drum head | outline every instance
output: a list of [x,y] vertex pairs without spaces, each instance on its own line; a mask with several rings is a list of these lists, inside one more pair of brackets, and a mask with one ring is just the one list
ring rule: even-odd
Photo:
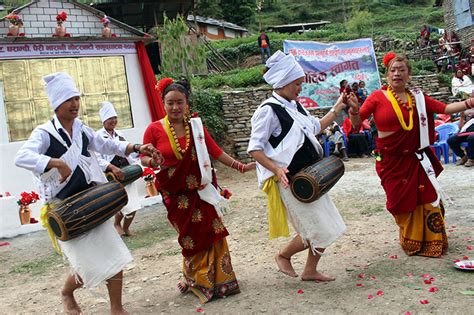
[[64,241],[68,240],[69,237],[68,232],[62,220],[58,214],[54,211],[49,211],[47,215],[47,217],[49,224],[51,228],[55,234],[60,240]]
[[297,178],[295,178],[291,184],[291,189],[293,194],[299,201],[307,203],[310,202],[314,201],[316,198],[317,192],[315,189],[315,185],[312,181],[307,178],[303,176]]

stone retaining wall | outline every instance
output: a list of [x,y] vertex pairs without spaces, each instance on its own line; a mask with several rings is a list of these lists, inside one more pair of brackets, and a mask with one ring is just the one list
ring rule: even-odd
[[[251,130],[251,117],[258,106],[271,95],[271,90],[268,86],[244,91],[227,91],[223,92],[223,110],[225,123],[227,127],[227,136],[233,143],[233,151],[228,153],[243,161],[250,161],[250,158],[246,152]],[[446,103],[451,95],[449,88],[440,86],[440,83],[436,75],[428,75],[426,76],[419,76],[413,77],[410,86],[415,86],[419,87],[429,95]],[[330,108],[319,108],[310,111],[311,114],[317,117],[323,117]]]

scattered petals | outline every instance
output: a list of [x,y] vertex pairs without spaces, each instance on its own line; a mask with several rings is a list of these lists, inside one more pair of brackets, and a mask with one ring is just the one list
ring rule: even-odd
[[361,283],[357,283],[356,286],[358,287],[362,287],[365,285]]
[[469,245],[467,246],[466,247],[467,250],[472,250],[472,246]]
[[383,291],[379,290],[379,292],[378,290],[376,294],[378,295],[376,296],[382,296],[384,294]]
[[453,263],[456,263],[462,261],[460,259],[457,259],[453,260]]
[[449,230],[447,231],[449,232],[453,232],[455,231],[451,229]]
[[433,282],[437,280],[433,277],[429,277],[431,278],[429,279],[432,283]]
[[305,292],[301,289],[300,289],[296,292],[299,294],[303,294]]
[[428,285],[431,284],[431,281],[427,279],[423,281],[425,282],[424,283]]
[[397,255],[392,255],[388,257],[391,259],[397,259],[398,258]]
[[365,278],[365,274],[363,273],[362,273],[358,275],[358,278],[364,279]]
[[196,312],[201,313],[205,313],[205,310],[202,308],[198,308],[197,307]]
[[372,299],[374,296],[371,294],[369,294],[367,298],[370,299]]
[[467,256],[463,256],[463,260],[469,260],[469,257]]
[[370,278],[372,280],[377,280],[377,277],[373,275],[371,275]]
[[429,278],[432,277],[428,274],[424,274],[423,273],[422,278]]
[[431,292],[436,292],[440,290],[436,287],[430,287],[428,291]]
[[451,225],[451,228],[456,228],[456,225]]
[[0,247],[3,246],[8,246],[11,244],[8,242],[0,242]]
[[465,241],[469,241],[472,239],[469,237],[465,237],[464,239]]
[[428,300],[424,299],[426,300],[420,300],[420,303],[423,304],[428,304],[429,303]]
[[405,315],[413,315],[408,311],[403,314]]

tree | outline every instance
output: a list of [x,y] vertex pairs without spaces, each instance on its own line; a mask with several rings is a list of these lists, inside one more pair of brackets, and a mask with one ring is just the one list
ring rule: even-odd
[[368,30],[372,30],[373,20],[373,14],[366,10],[355,10],[350,18],[347,23],[347,27],[348,31],[357,33],[360,37]]
[[164,19],[163,28],[158,30],[157,34],[160,44],[162,65],[160,70],[162,74],[174,77],[184,77],[189,80],[193,73],[202,73],[207,71],[205,60],[205,49],[198,40],[194,44],[188,33],[189,29],[184,20],[183,16],[179,15],[172,21],[164,14]]

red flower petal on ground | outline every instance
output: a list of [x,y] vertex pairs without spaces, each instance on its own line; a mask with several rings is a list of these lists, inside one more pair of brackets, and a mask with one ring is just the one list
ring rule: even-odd
[[453,232],[455,231],[451,229],[449,230],[447,231],[449,232]]
[[369,294],[367,298],[370,299],[372,299],[374,296],[371,294]]
[[[464,239],[465,241],[469,241],[472,239],[469,237],[465,237]],[[8,195],[7,194],[7,196],[8,196]]]
[[296,292],[299,294],[303,294],[305,292],[301,289],[300,289]]
[[11,244],[8,242],[0,242],[0,247],[3,246],[8,246]]
[[428,304],[429,303],[428,300],[424,299],[426,300],[420,300],[420,303],[423,304]]
[[201,313],[205,313],[205,310],[202,308],[198,308],[197,307],[196,312]]
[[430,287],[428,291],[431,292],[436,292],[440,290],[436,287]]
[[372,280],[377,280],[377,277],[373,275],[371,275],[370,278]]
[[454,262],[452,263],[456,263],[461,261],[462,260],[456,259],[452,261]]
[[429,284],[431,284],[431,281],[427,279],[428,280],[424,280],[424,283],[428,285]]
[[376,296],[382,296],[384,294],[383,291],[379,290],[379,292],[378,290],[376,294],[378,295]]
[[433,282],[437,280],[433,277],[431,277],[430,276],[429,281]]
[[408,311],[403,314],[405,315],[410,315],[412,314]]
[[388,257],[391,259],[397,259],[398,258],[397,255],[392,255]]
[[468,250],[472,250],[472,246],[469,245],[465,248]]
[[357,283],[356,286],[358,287],[362,287],[365,285],[361,283]]
[[469,260],[469,257],[467,256],[463,256],[463,258],[461,259],[465,260]]
[[365,274],[363,273],[362,273],[358,275],[358,278],[364,279],[365,278]]
[[411,272],[406,275],[409,277],[413,277],[413,272],[412,274]]
[[422,278],[429,278],[432,277],[428,274],[424,274],[423,273]]
[[456,225],[451,225],[451,228],[456,228]]

